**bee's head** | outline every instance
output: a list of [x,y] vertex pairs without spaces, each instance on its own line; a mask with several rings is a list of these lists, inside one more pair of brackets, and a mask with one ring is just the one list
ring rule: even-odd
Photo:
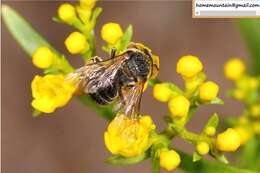
[[133,51],[132,54],[139,54],[141,57],[141,55],[149,62],[150,66],[151,66],[149,70],[149,74],[145,75],[149,78],[147,79],[155,79],[157,77],[159,70],[159,57],[151,53],[151,49],[147,47],[140,43],[138,43],[130,42],[127,48],[130,49],[136,49],[136,51]]

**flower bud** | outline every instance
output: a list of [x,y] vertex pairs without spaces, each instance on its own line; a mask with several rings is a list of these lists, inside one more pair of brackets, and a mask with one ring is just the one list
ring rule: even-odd
[[161,151],[160,154],[160,165],[163,169],[164,168],[169,171],[176,169],[179,165],[181,161],[179,154],[175,151],[174,150],[170,150],[168,151]]
[[254,121],[252,125],[254,133],[259,134],[260,134],[260,121],[256,121],[255,123]]
[[228,128],[227,130],[217,135],[216,144],[216,148],[221,151],[225,151],[227,152],[232,151],[236,151],[239,147],[241,143],[240,142],[240,137],[238,133],[233,129],[232,128]]
[[75,18],[76,18],[76,14],[74,6],[68,3],[67,3],[60,5],[60,6],[58,10],[58,15],[61,20],[67,23],[72,23]]
[[170,100],[168,104],[169,109],[172,115],[172,117],[181,117],[186,116],[189,110],[190,104],[189,100],[183,96],[179,95],[180,96],[177,96],[171,99]]
[[254,104],[256,105],[252,105],[250,111],[251,115],[254,117],[259,117],[260,115],[260,104]]
[[252,135],[250,131],[249,130],[242,127],[237,127],[233,129],[239,134],[240,140],[241,145],[245,144],[251,137]]
[[123,32],[119,24],[115,23],[108,23],[104,25],[103,26],[101,32],[101,36],[103,40],[107,42],[109,44],[114,45],[120,40],[123,35]]
[[259,80],[258,82],[257,78],[254,77],[250,77],[248,80],[248,84],[249,88],[253,90],[257,89],[259,85]]
[[233,58],[229,60],[228,60],[224,66],[224,72],[227,79],[234,80],[238,80],[243,74],[245,70],[245,66],[243,62],[239,59],[237,58]]
[[170,98],[172,94],[172,92],[168,85],[165,83],[159,83],[161,84],[156,84],[153,89],[153,94],[154,98],[158,100],[159,101],[163,102],[167,102]]
[[216,128],[211,126],[210,126],[206,128],[205,131],[206,135],[210,136],[214,136],[216,132]]
[[203,70],[203,66],[201,62],[198,57],[190,55],[188,55],[180,58],[177,64],[177,73],[181,74],[184,78],[191,78],[195,76],[200,72]]
[[80,4],[80,5],[82,8],[91,9],[95,6],[96,0],[79,0]]
[[236,88],[233,93],[234,98],[238,100],[243,100],[245,98],[245,94],[243,90]]
[[208,154],[210,148],[209,147],[208,143],[204,142],[201,142],[197,144],[196,148],[197,152],[201,155],[205,155]]
[[219,88],[217,84],[211,81],[209,81],[204,83],[200,86],[199,91],[199,95],[200,99],[206,101],[210,101],[216,98],[219,90]]
[[68,50],[71,54],[76,54],[83,53],[89,49],[89,45],[87,41],[85,36],[82,33],[78,32],[74,32],[72,33],[67,37],[65,41],[65,45]]
[[48,68],[53,64],[55,57],[54,53],[47,47],[39,47],[34,53],[32,57],[32,61],[35,66],[42,69]]

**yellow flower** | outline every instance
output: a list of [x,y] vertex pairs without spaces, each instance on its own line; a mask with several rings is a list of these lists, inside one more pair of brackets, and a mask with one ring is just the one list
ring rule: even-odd
[[123,35],[123,32],[119,24],[115,23],[108,23],[104,25],[103,26],[101,30],[101,35],[103,40],[112,45],[114,45],[120,40]]
[[49,113],[53,112],[56,108],[63,107],[70,100],[75,89],[71,84],[65,83],[63,75],[47,75],[43,77],[39,75],[35,76],[31,84],[33,100],[32,105],[35,109],[45,113]]
[[186,116],[189,110],[190,104],[189,100],[183,96],[179,95],[180,96],[177,96],[171,99],[170,100],[168,104],[169,109],[172,115],[172,117],[181,117]]
[[87,9],[91,9],[95,6],[96,0],[79,0],[80,4],[80,6]]
[[253,104],[250,110],[252,116],[255,117],[259,117],[260,115],[260,104],[255,104],[254,106]]
[[221,151],[236,151],[239,147],[241,143],[240,142],[240,137],[238,133],[234,129],[230,128],[227,129],[227,130],[217,135],[216,144],[216,148]]
[[143,116],[139,118],[141,119],[131,119],[124,115],[118,115],[109,125],[107,130],[104,135],[105,144],[109,151],[113,154],[117,155],[121,155],[125,157],[132,157],[137,156],[141,154],[149,148],[151,144],[149,136],[150,136],[150,132],[155,129],[155,126],[150,116]]
[[210,126],[206,128],[205,131],[206,135],[210,136],[214,136],[216,132],[216,128],[211,126]]
[[258,122],[253,122],[252,126],[254,131],[254,133],[259,134],[260,134],[260,121],[256,121]]
[[244,94],[243,90],[236,88],[233,93],[234,98],[238,100],[242,100],[245,96],[245,92]]
[[176,68],[177,73],[181,74],[184,78],[191,78],[195,76],[200,72],[203,70],[203,66],[201,62],[198,57],[190,55],[188,55],[180,58],[177,64],[177,70]]
[[163,102],[167,102],[170,98],[173,92],[172,91],[169,87],[168,84],[164,83],[160,83],[162,84],[156,84],[153,89],[153,97],[159,101]]
[[250,77],[248,80],[248,84],[249,88],[253,90],[257,89],[259,85],[259,81],[254,77]]
[[201,142],[197,144],[196,148],[197,152],[201,155],[205,155],[208,154],[210,147],[209,149],[209,144],[205,142]]
[[65,3],[61,5],[60,6],[58,10],[58,15],[61,20],[67,23],[72,23],[76,17],[76,14],[74,6],[68,3]]
[[251,137],[252,136],[251,132],[247,129],[242,127],[237,127],[233,129],[239,134],[240,140],[241,145],[245,144]]
[[174,150],[170,150],[168,151],[161,151],[160,154],[160,165],[163,169],[164,168],[169,171],[176,169],[179,165],[181,161],[179,154],[175,151]]
[[206,101],[210,101],[216,98],[219,90],[219,88],[217,84],[211,81],[209,81],[204,83],[200,86],[199,91],[199,95],[200,99]]
[[224,66],[224,72],[227,79],[234,80],[238,80],[243,74],[245,70],[245,66],[243,62],[239,59],[237,58],[233,58],[229,60],[228,60]]
[[76,54],[83,53],[89,49],[89,45],[87,41],[85,36],[82,33],[78,32],[74,32],[72,33],[66,38],[65,43],[66,47],[71,54]]
[[44,68],[48,68],[54,63],[55,55],[48,47],[39,47],[34,53],[32,57],[32,61],[35,66],[39,68],[46,69]]

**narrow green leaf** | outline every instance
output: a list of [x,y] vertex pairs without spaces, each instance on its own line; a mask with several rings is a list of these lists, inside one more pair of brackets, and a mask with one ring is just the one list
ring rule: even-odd
[[52,48],[52,47],[41,35],[37,33],[33,27],[22,17],[14,10],[10,7],[6,5],[2,5],[2,13],[3,19],[8,29],[12,34],[15,39],[26,52],[31,56],[35,51],[38,47],[45,46]]
[[109,164],[120,165],[125,165],[136,164],[141,162],[147,159],[148,157],[149,159],[149,153],[147,152],[144,153],[138,156],[134,157],[128,157],[128,158],[116,155],[117,156],[112,156],[106,159],[105,162]]
[[260,74],[260,47],[259,49],[260,43],[260,20],[258,19],[240,19],[242,20],[237,20],[237,25],[240,30],[241,34],[244,39],[246,43],[252,59],[251,63],[252,67],[253,68],[248,68],[251,69],[253,74]]
[[210,104],[214,104],[223,105],[224,103],[225,102],[221,99],[217,97],[211,101]]
[[35,118],[40,116],[42,112],[41,112],[38,110],[34,110],[32,114],[32,117]]
[[167,83],[170,89],[175,93],[179,94],[183,94],[183,91],[176,85],[172,83]]
[[197,161],[201,160],[202,156],[200,155],[196,152],[194,152],[193,155],[193,162],[197,162]]
[[212,127],[217,128],[219,122],[219,118],[217,114],[215,112],[209,119],[203,130],[204,131],[205,131],[207,127]]
[[119,52],[125,49],[126,49],[127,46],[132,39],[133,33],[133,29],[132,25],[129,25],[126,29],[124,33],[124,34],[119,42],[116,46],[116,47]]

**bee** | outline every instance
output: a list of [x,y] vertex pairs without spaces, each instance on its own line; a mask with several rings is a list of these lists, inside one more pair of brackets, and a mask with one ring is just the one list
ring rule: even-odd
[[100,57],[96,56],[92,58],[82,67],[76,70],[72,73],[67,76],[66,80],[71,81],[76,87],[78,91],[88,95],[97,103],[100,105],[106,105],[116,103],[115,110],[127,116],[134,118],[139,115],[140,104],[143,90],[145,85],[148,80],[157,76],[159,69],[159,62],[158,57],[152,54],[150,49],[139,43],[135,43],[131,42],[124,51],[116,55],[116,49],[112,47],[110,58],[104,60]]

